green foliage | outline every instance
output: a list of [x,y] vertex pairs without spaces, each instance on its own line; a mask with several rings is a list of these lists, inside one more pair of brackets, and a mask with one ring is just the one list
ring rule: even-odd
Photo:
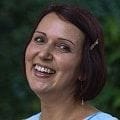
[[120,53],[119,55],[120,47],[120,30],[119,32],[120,24],[120,4],[119,0],[100,0],[102,1],[95,0],[89,1],[91,0],[70,0],[66,1],[56,0],[28,0],[24,1],[12,0],[13,1],[5,0],[0,0],[0,34],[1,38],[0,43],[0,68],[1,66],[0,73],[0,89],[1,93],[0,104],[0,120],[18,120],[24,118],[33,113],[39,111],[39,101],[32,92],[28,86],[27,82],[24,76],[24,72],[23,61],[25,42],[29,39],[30,34],[32,30],[32,26],[41,9],[51,2],[56,3],[79,4],[89,9],[97,16],[101,23],[103,27],[105,38],[105,42],[106,60],[108,71],[107,77],[108,81],[103,91],[93,102],[100,110],[106,111],[114,115],[119,116],[120,114],[120,82],[119,80],[120,76],[119,71],[120,73]]

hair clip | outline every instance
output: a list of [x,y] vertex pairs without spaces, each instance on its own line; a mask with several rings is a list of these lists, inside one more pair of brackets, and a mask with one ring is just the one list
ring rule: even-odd
[[93,50],[94,48],[98,43],[98,37],[95,42],[90,46],[90,50]]

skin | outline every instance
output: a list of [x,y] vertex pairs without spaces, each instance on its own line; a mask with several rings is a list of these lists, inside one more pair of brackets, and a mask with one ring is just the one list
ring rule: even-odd
[[[76,82],[80,77],[79,73],[81,57],[82,57],[81,53],[83,44],[85,37],[84,33],[75,26],[72,24],[60,18],[54,13],[50,13],[44,17],[40,22],[37,27],[30,42],[27,47],[25,55],[26,74],[29,84],[31,88],[37,95],[40,99],[41,100],[42,120],[55,120],[77,120],[77,118],[81,119],[90,114],[96,111],[95,110],[95,109],[90,106],[86,104],[85,105],[81,107],[80,103],[75,102],[74,100],[73,93],[75,89],[76,85],[75,84]],[[34,70],[34,64],[37,64],[44,65],[53,69],[56,71],[55,74],[45,75],[47,74],[36,73]]]

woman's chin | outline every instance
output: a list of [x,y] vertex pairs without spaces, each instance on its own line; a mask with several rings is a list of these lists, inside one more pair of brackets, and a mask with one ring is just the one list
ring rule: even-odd
[[35,92],[37,94],[42,94],[48,92],[50,88],[50,85],[47,83],[39,82],[35,82],[37,83],[31,83],[30,86],[31,90]]

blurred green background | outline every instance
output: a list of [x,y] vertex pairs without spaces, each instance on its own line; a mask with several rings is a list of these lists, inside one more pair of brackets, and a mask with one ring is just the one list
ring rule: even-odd
[[30,89],[26,80],[23,73],[23,64],[24,46],[30,35],[32,30],[32,26],[34,23],[42,8],[46,6],[49,3],[53,2],[57,3],[75,4],[79,4],[92,11],[92,12],[99,20],[102,25],[104,31],[105,39],[106,62],[108,71],[107,78],[108,82],[99,96],[94,100],[92,102],[95,106],[104,111],[110,113],[115,116],[120,117],[120,1],[118,0],[62,0],[55,0],[51,1],[45,0],[26,0],[22,1],[18,0],[0,0],[0,120],[19,120],[37,112],[40,110],[39,100]]

